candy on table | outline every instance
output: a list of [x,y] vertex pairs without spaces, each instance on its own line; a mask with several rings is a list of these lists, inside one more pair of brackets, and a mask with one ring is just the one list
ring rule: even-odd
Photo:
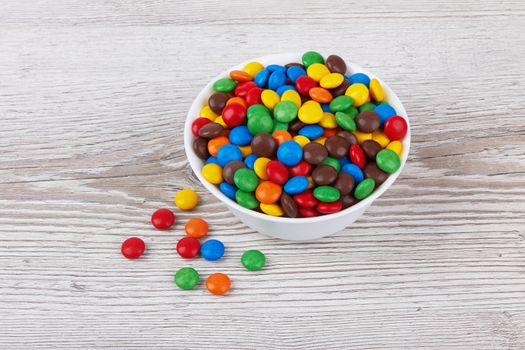
[[199,241],[194,237],[187,236],[180,239],[176,245],[176,249],[178,253],[182,258],[189,259],[196,257],[199,253],[201,245]]
[[250,62],[241,70],[230,71],[229,76],[214,82],[212,93],[192,126],[193,144],[196,155],[206,162],[201,171],[205,180],[218,186],[222,193],[245,208],[259,211],[269,216],[310,217],[334,213],[349,207],[367,197],[393,173],[400,168],[403,149],[402,141],[408,131],[407,121],[397,114],[379,80],[361,72],[349,72],[344,60],[335,54],[325,57],[313,50],[303,54],[300,62],[292,62],[285,65],[272,64],[265,66],[257,62]]
[[180,288],[184,290],[189,290],[193,289],[198,285],[200,278],[198,272],[194,268],[190,267],[183,267],[177,271],[174,277],[174,283]]
[[200,249],[200,253],[202,257],[206,260],[211,261],[215,261],[220,259],[224,254],[224,244],[218,240],[214,239],[211,239],[206,241],[201,245]]
[[208,224],[204,219],[200,218],[190,218],[185,225],[185,231],[187,236],[195,238],[201,238],[207,235],[209,229]]
[[[182,210],[190,210],[194,208],[198,204],[199,198],[197,194],[191,189],[183,189],[177,193],[174,199],[174,202],[177,207]],[[208,164],[211,165],[217,165],[215,164]]]
[[175,216],[171,210],[164,208],[162,208],[157,210],[152,214],[151,218],[151,222],[154,227],[160,230],[164,230],[168,229],[174,224],[175,220]]
[[215,273],[208,276],[206,280],[206,287],[210,293],[217,295],[223,295],[229,291],[231,286],[231,282],[229,277],[225,274],[221,273]]
[[132,237],[127,239],[122,243],[121,248],[121,252],[123,256],[129,259],[136,259],[140,257],[144,253],[145,249],[145,244],[143,240],[137,237]]
[[261,251],[257,250],[246,250],[241,257],[241,263],[247,270],[252,271],[258,271],[262,269],[266,264],[266,260],[265,256]]

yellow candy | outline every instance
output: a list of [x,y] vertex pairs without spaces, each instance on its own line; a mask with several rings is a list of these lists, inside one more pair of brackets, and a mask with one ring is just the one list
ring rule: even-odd
[[209,182],[216,185],[220,184],[223,180],[222,172],[222,168],[217,164],[211,163],[204,165],[201,171],[204,178]]
[[266,171],[267,165],[271,160],[271,159],[264,157],[259,157],[254,163],[254,171],[259,178],[263,180],[267,180],[268,178]]
[[214,121],[214,122],[219,124],[225,128],[229,128],[229,127],[224,121],[222,117],[223,116],[221,116],[217,117]]
[[283,209],[277,204],[268,204],[260,203],[260,207],[263,212],[268,215],[273,216],[282,216],[284,213]]
[[307,75],[315,81],[318,82],[325,76],[330,74],[330,70],[323,64],[319,63],[315,63],[310,65],[307,69]]
[[206,105],[201,109],[199,117],[206,118],[212,121],[213,121],[219,116],[215,113],[214,113],[208,105]]
[[381,145],[381,147],[385,148],[390,142],[390,141],[386,135],[380,130],[377,130],[372,133],[372,139]]
[[400,157],[403,151],[403,146],[401,142],[397,140],[396,140],[389,143],[386,148],[391,150],[395,152]]
[[242,70],[247,73],[253,78],[257,75],[257,73],[263,69],[264,69],[264,67],[261,63],[257,62],[251,62],[247,64],[246,64]]
[[311,100],[303,104],[300,108],[298,112],[298,117],[303,123],[308,124],[315,124],[319,122],[323,117],[324,113],[319,103]]
[[317,138],[314,140],[312,141],[323,145],[324,145],[326,141],[326,137],[322,136],[318,138]]
[[331,73],[329,74],[324,76],[320,81],[320,86],[326,89],[331,89],[337,87],[343,83],[344,79],[343,75],[339,73]]
[[241,151],[243,158],[247,156],[252,153],[252,150],[251,145],[248,145],[244,146],[238,146]]
[[370,94],[372,98],[373,99],[378,102],[382,102],[384,98],[384,91],[380,83],[377,79],[373,78],[370,82]]
[[353,106],[358,107],[364,104],[367,100],[369,96],[369,92],[367,87],[363,84],[359,83],[357,83],[350,85],[347,89],[344,95],[351,97],[353,100]]
[[276,104],[280,102],[280,98],[278,94],[274,91],[269,89],[267,89],[262,92],[261,97],[262,103],[272,111]]
[[308,187],[307,185],[307,189],[310,189],[314,187],[314,183],[312,178],[311,176],[307,176],[307,178],[309,182]]
[[297,142],[301,147],[302,149],[306,144],[310,143],[310,140],[306,137],[302,135],[297,135],[293,137],[293,141]]
[[288,90],[284,92],[281,97],[281,101],[286,101],[288,100],[292,102],[296,105],[298,109],[301,107],[301,99],[299,93],[293,90]]
[[363,143],[364,141],[372,139],[372,133],[365,133],[357,131],[356,131],[351,132],[355,135],[359,144]]
[[323,115],[323,117],[319,123],[323,128],[331,129],[337,127],[336,119],[334,115],[333,114],[328,112],[324,112]]
[[199,198],[197,194],[191,189],[183,189],[177,193],[174,199],[174,202],[177,207],[182,210],[190,210],[194,208],[198,204]]

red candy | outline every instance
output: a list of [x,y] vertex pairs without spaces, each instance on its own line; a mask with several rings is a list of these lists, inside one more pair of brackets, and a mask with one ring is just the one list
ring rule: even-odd
[[192,237],[184,237],[178,241],[176,248],[177,251],[180,256],[187,259],[193,258],[199,254],[201,244],[200,243],[196,238]]
[[209,119],[205,118],[202,118],[198,117],[200,118],[195,119],[192,124],[192,132],[196,138],[197,137],[200,135],[198,133],[201,127],[211,122]]
[[289,172],[291,176],[307,176],[309,173],[311,169],[311,164],[303,160],[301,162],[296,165],[289,168]]
[[359,168],[363,169],[365,165],[366,161],[366,159],[363,151],[359,145],[355,144],[354,144],[350,146],[350,150],[349,153],[352,163],[356,164]]
[[228,126],[233,127],[237,126],[245,122],[246,118],[246,108],[242,105],[238,103],[231,103],[227,105],[223,108],[222,116],[223,120]]
[[317,204],[316,209],[319,213],[326,214],[331,214],[342,210],[342,203],[341,199],[336,201],[330,202],[321,202]]
[[175,221],[175,216],[172,211],[168,209],[162,208],[157,210],[153,213],[151,217],[151,221],[154,227],[160,230],[164,230],[168,229],[172,226]]
[[313,208],[301,207],[299,207],[298,211],[300,216],[303,217],[307,218],[308,217],[314,217],[318,216],[318,212]]
[[127,239],[122,243],[121,248],[121,252],[123,256],[129,259],[136,259],[138,258],[144,253],[145,249],[145,244],[143,240],[137,237],[132,237]]
[[234,91],[235,95],[244,98],[247,94],[252,88],[257,87],[257,84],[252,81],[248,81],[246,82],[245,82],[238,84]]
[[266,172],[269,179],[276,184],[281,185],[283,185],[288,180],[289,176],[288,170],[284,164],[276,160],[273,160],[267,163]]
[[320,202],[313,196],[313,192],[310,190],[305,190],[305,191],[299,194],[297,194],[293,196],[293,200],[300,206],[306,208],[312,208],[317,204]]
[[297,78],[296,83],[296,87],[299,93],[306,96],[309,96],[309,90],[312,88],[317,87],[317,83],[314,80],[307,76],[301,76]]
[[391,140],[402,140],[405,136],[407,132],[408,127],[405,119],[399,116],[392,116],[385,122],[384,127],[384,134]]
[[262,104],[261,95],[263,91],[264,90],[258,87],[253,87],[255,88],[250,89],[245,98],[248,107],[255,104]]

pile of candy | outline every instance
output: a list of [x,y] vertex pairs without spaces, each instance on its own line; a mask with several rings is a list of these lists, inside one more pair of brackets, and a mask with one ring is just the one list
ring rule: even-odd
[[[185,225],[186,237],[181,238],[176,245],[176,249],[181,258],[190,259],[196,257],[200,254],[205,260],[212,261],[219,260],[224,254],[225,248],[221,241],[214,239],[208,240],[201,244],[199,240],[208,234],[208,224],[203,218],[190,218]],[[191,267],[183,267],[177,271],[174,277],[175,284],[180,288],[185,290],[194,289],[200,281],[200,277],[197,271]],[[206,280],[206,287],[211,294],[222,295],[229,291],[231,284],[230,278],[226,274],[220,273],[215,273],[208,276]],[[128,259],[136,259],[142,256],[146,248],[144,241],[137,237],[130,237],[121,244],[121,254]],[[257,250],[249,250],[244,252],[241,258],[241,263],[248,271],[260,271],[265,265],[266,259],[263,253]],[[172,227],[176,219],[174,214],[170,209],[162,208],[155,211],[151,217],[151,222],[154,227],[160,230],[166,230]],[[177,207],[182,210],[192,210],[197,205],[199,200],[197,195],[192,189],[185,189],[178,192],[174,200]]]
[[319,53],[310,51],[302,55],[302,63],[289,63],[283,66],[275,64],[265,67],[257,62],[250,62],[241,70],[231,70],[229,78],[220,79],[213,84],[213,93],[191,126],[194,137],[193,148],[197,156],[206,162],[201,171],[207,181],[218,186],[225,195],[245,208],[261,211],[271,216],[310,217],[338,212],[367,197],[393,173],[399,169],[401,164],[400,156],[403,148],[401,141],[407,133],[407,124],[385,100],[385,94],[379,81],[362,73],[347,75],[347,65],[338,55],[331,55],[325,60]]

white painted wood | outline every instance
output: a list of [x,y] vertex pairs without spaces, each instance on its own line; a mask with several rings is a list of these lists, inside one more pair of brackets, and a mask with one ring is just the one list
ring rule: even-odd
[[[161,349],[396,349],[525,349],[525,106],[524,102],[525,8],[523,1],[389,1],[385,2],[259,1],[33,1],[0,1],[0,349],[86,348]],[[182,143],[183,118],[194,96],[210,77],[237,62],[269,53],[311,49],[337,53],[376,72],[395,89],[408,111],[413,128],[413,148],[407,167],[396,183],[355,225],[333,237],[306,244],[270,240],[246,228],[198,185],[185,160]],[[211,224],[213,236],[226,242],[228,256],[219,262],[182,261],[173,250],[186,218],[204,214]],[[170,282],[177,267],[193,265],[204,275],[217,271],[229,273],[233,280],[232,294],[223,298],[209,295],[202,286],[191,292],[180,291]],[[196,188],[203,200],[196,213],[178,213],[179,223],[174,231],[157,232],[147,222],[152,210],[168,205],[177,190],[189,186]],[[144,237],[150,249],[144,259],[129,262],[118,255],[121,241],[132,234]],[[252,274],[240,268],[239,255],[247,248],[259,248],[268,255],[268,269]]]

